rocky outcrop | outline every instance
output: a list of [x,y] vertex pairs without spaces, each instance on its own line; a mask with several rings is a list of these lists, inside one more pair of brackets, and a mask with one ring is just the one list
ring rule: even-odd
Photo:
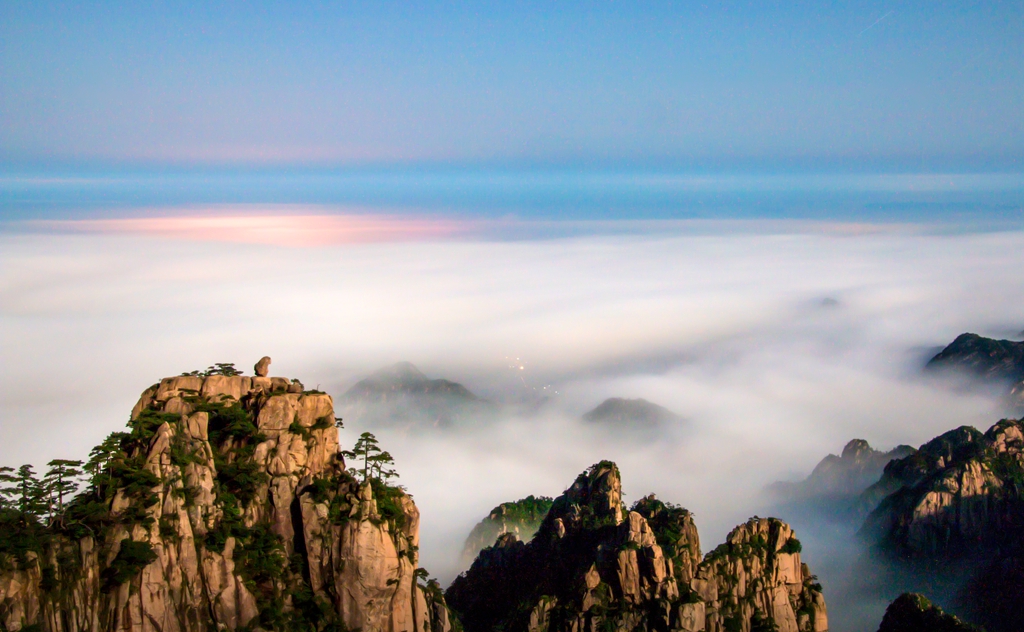
[[903,593],[888,606],[880,626],[878,632],[983,632],[981,628],[965,623],[955,616],[945,613],[922,595],[914,593]]
[[0,628],[13,631],[34,625],[51,632],[122,630],[162,632],[249,629],[299,630],[342,629],[421,632],[447,631],[451,626],[439,588],[417,584],[419,514],[409,495],[375,480],[360,482],[348,473],[340,454],[332,400],[327,394],[304,390],[298,381],[266,376],[188,375],[165,379],[145,391],[133,410],[128,432],[116,433],[95,451],[92,485],[16,556],[8,556],[0,573]]
[[694,591],[706,605],[706,629],[710,632],[729,630],[756,630],[760,626],[773,624],[779,632],[822,632],[828,629],[827,611],[821,587],[800,559],[801,545],[788,525],[774,518],[755,518],[735,528],[728,536],[726,542],[710,553],[701,565],[692,584]]
[[535,537],[527,544],[508,532],[481,553],[470,569],[453,582],[445,595],[468,631],[512,630],[552,632],[594,630],[670,630],[687,632],[737,630],[749,632],[762,624],[796,632],[825,631],[828,625],[821,590],[800,560],[789,527],[776,520],[756,520],[735,530],[726,544],[702,562],[696,528],[688,511],[648,496],[627,510],[622,503],[619,471],[612,462],[600,462],[585,472],[555,501]]
[[609,398],[592,410],[583,415],[583,420],[592,423],[603,423],[630,426],[656,426],[663,423],[677,422],[681,420],[680,416],[665,408],[641,398],[636,399],[614,398]]
[[961,427],[937,437],[906,458],[891,462],[886,468],[881,480],[864,494],[885,497],[865,521],[861,532],[878,543],[912,556],[939,557],[976,554],[983,548],[999,545],[1024,528],[1024,426],[1017,420],[1002,420],[983,434],[972,427]]
[[268,356],[263,356],[254,366],[254,374],[258,377],[267,377],[269,372],[269,367],[271,363],[271,358]]
[[464,568],[468,567],[477,556],[480,551],[494,543],[499,536],[508,533],[514,534],[519,540],[528,541],[534,536],[554,501],[548,497],[536,497],[531,495],[517,501],[503,503],[491,510],[488,516],[477,524],[466,539],[460,559]]

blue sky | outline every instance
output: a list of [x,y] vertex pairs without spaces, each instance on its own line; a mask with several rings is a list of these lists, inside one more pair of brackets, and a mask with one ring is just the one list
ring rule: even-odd
[[0,6],[0,160],[7,172],[92,168],[348,167],[426,165],[667,169],[860,169],[890,171],[1020,171],[1024,158],[1024,8],[1021,2],[562,3],[94,3],[6,2]]

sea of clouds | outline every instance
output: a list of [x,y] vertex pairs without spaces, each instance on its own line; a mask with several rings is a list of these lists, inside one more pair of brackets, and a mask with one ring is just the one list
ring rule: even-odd
[[[231,361],[247,371],[262,354],[274,358],[270,374],[295,377],[336,397],[375,368],[409,360],[429,376],[451,379],[500,405],[497,417],[447,428],[370,427],[396,459],[401,478],[422,511],[421,563],[446,583],[459,572],[458,555],[470,528],[498,503],[532,494],[557,495],[584,469],[600,459],[615,459],[622,471],[627,503],[651,493],[694,510],[705,552],[721,542],[732,527],[765,507],[762,489],[774,480],[803,478],[821,458],[857,436],[884,450],[901,443],[916,445],[961,424],[986,428],[1007,413],[998,394],[919,372],[930,353],[965,331],[1013,338],[1024,326],[1024,232],[941,234],[901,227],[792,225],[750,229],[646,230],[518,240],[476,235],[315,245],[248,243],[122,231],[10,231],[0,233],[0,429],[0,463],[12,465],[82,457],[105,435],[122,427],[140,392],[161,377]],[[610,396],[647,398],[679,414],[685,421],[649,432],[583,423],[579,416]],[[845,569],[825,559],[835,543],[811,540],[804,558],[822,577],[835,630],[856,629],[862,620],[844,611]],[[365,427],[347,419],[341,442],[350,445]],[[881,602],[864,617],[880,617]]]

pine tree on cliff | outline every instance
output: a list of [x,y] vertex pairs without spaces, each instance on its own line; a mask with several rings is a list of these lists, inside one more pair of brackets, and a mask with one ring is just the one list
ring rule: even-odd
[[49,468],[42,481],[50,505],[49,510],[52,515],[58,515],[64,512],[65,505],[65,499],[70,499],[79,489],[78,479],[83,475],[81,469],[82,461],[61,459],[54,459],[47,464]]
[[15,485],[17,481],[16,476],[12,475],[14,469],[10,467],[0,467],[0,510],[4,510],[13,508],[13,502],[17,495],[17,489]]
[[381,452],[378,441],[372,433],[368,432],[362,432],[353,449],[353,452],[356,457],[363,459],[363,481],[368,480],[371,466],[374,457]]
[[32,465],[26,464],[19,467],[14,477],[15,507],[24,516],[33,516],[38,517],[46,511],[45,491],[43,485],[36,476]]
[[122,455],[121,448],[122,442],[128,434],[123,432],[112,432],[102,442],[91,450],[89,460],[85,463],[84,468],[89,477],[89,481],[98,498],[102,498],[105,485],[109,486],[113,481],[113,464]]

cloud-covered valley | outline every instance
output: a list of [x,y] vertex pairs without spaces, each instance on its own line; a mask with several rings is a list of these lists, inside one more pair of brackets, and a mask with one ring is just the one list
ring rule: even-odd
[[[81,457],[106,434],[121,427],[140,392],[160,377],[232,361],[247,371],[262,354],[274,357],[271,374],[296,377],[337,397],[374,369],[408,360],[429,376],[454,380],[495,404],[499,413],[446,428],[390,426],[368,428],[346,418],[343,445],[370,428],[395,457],[401,478],[423,512],[421,556],[425,567],[445,581],[455,576],[462,541],[477,520],[498,503],[531,494],[557,495],[587,466],[606,457],[621,465],[628,503],[650,492],[694,510],[706,550],[721,541],[729,529],[759,509],[761,489],[771,481],[804,477],[819,459],[857,436],[884,450],[900,443],[915,445],[962,423],[986,428],[1006,412],[998,394],[918,372],[929,351],[965,331],[1012,337],[1024,326],[1024,233],[933,235],[888,230],[813,232],[796,230],[605,235],[512,241],[472,239],[329,245],[306,248],[103,234],[0,233],[1,464]],[[581,421],[582,414],[610,396],[649,399],[682,417],[649,433]]]

